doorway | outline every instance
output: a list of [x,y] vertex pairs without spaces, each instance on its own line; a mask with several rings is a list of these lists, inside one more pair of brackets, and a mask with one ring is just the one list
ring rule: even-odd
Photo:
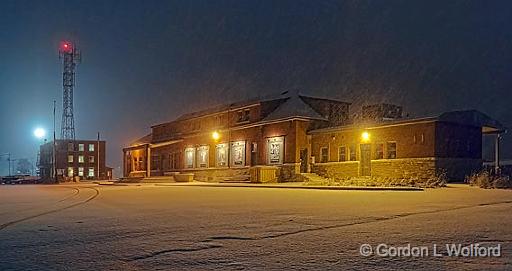
[[363,176],[371,176],[371,144],[361,144],[360,147],[360,175]]
[[308,149],[301,149],[300,152],[300,173],[307,173],[308,163]]

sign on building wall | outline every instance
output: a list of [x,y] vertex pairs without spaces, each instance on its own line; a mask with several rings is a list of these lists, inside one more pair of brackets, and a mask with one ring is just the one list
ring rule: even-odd
[[197,148],[197,164],[199,168],[205,168],[209,167],[209,146],[201,146]]
[[227,153],[228,149],[227,144],[223,143],[224,144],[217,144],[216,147],[216,166],[219,167],[223,167],[227,166]]
[[231,143],[231,156],[232,166],[239,167],[244,166],[245,164],[245,154],[246,142],[244,141],[237,141]]
[[267,155],[267,163],[270,164],[281,164],[283,163],[284,155],[284,137],[280,136],[282,137],[276,137],[268,138],[267,141]]
[[185,167],[188,168],[194,168],[195,152],[195,148],[191,148],[191,147],[185,149]]

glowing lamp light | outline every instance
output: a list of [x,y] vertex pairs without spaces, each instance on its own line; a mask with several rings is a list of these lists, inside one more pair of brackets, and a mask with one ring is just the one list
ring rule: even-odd
[[221,139],[220,138],[220,134],[216,131],[215,130],[212,134],[212,138],[215,140]]
[[365,131],[365,132],[362,133],[361,138],[363,142],[368,142],[370,139],[370,135],[369,133]]
[[34,130],[34,135],[35,137],[40,139],[44,137],[46,135],[46,131],[45,130],[41,128],[38,128]]

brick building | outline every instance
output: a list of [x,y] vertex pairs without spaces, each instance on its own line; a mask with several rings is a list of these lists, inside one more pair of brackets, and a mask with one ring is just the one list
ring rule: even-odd
[[482,165],[482,134],[498,134],[504,131],[503,126],[496,121],[477,111],[467,111],[449,112],[436,117],[415,119],[403,119],[401,107],[387,104],[364,107],[360,120],[349,119],[349,103],[341,101],[285,92],[278,97],[241,102],[184,115],[173,121],[153,126],[152,132],[124,149],[124,177],[144,177],[191,173],[197,181],[215,181],[242,176],[250,176],[251,169],[265,167],[275,171],[277,181],[287,181],[300,180],[301,173],[312,172],[328,177],[380,176],[398,178],[416,176],[422,178],[445,170],[450,178],[459,179]]
[[[67,180],[71,180],[77,177],[81,180],[112,179],[112,169],[106,166],[106,141],[86,140],[56,140],[55,149],[55,160],[56,176],[59,181]],[[53,174],[53,142],[49,142],[40,146],[40,151],[39,170],[42,180],[51,182]]]

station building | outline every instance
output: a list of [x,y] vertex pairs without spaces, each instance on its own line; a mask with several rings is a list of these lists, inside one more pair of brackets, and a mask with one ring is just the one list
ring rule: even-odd
[[[48,142],[40,146],[40,154],[38,166],[41,179],[47,182],[54,181],[54,175],[58,181],[69,181],[78,179],[83,180],[112,179],[112,168],[106,166],[106,142],[94,140],[62,140],[56,139],[54,148],[53,142]],[[55,169],[55,176],[53,172]]]
[[[253,181],[300,181],[303,173],[315,173],[321,176],[335,178],[370,176],[397,178],[427,178],[443,172],[451,179],[459,180],[482,166],[482,136],[493,135],[499,147],[499,135],[506,130],[499,122],[476,110],[448,112],[438,116],[421,118],[404,118],[401,106],[386,104],[364,106],[358,118],[350,118],[350,103],[335,99],[314,97],[294,92],[285,92],[277,97],[244,101],[184,115],[172,121],[152,126],[150,133],[123,149],[125,178],[145,178],[157,176],[175,176],[179,174],[193,174],[195,181],[219,181],[236,178],[249,178]],[[257,175],[250,173],[256,169],[270,170],[275,177],[262,180]]]

